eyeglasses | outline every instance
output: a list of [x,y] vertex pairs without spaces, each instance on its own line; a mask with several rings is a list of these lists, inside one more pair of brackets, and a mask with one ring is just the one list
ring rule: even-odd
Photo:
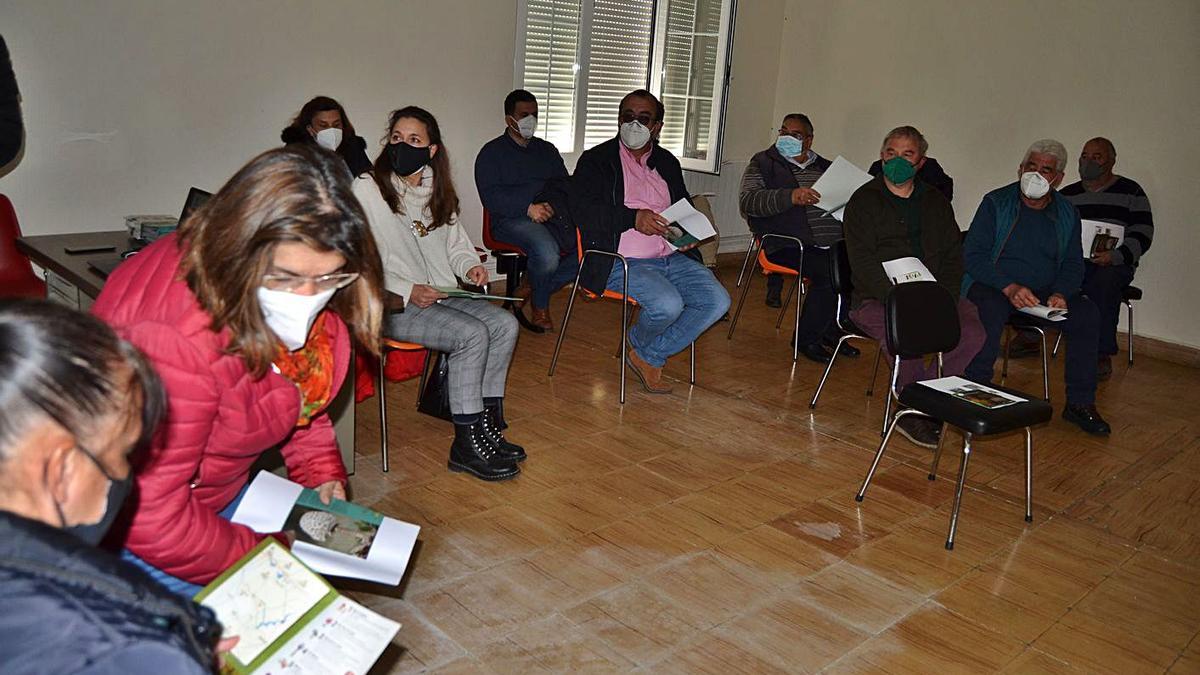
[[650,114],[636,115],[631,112],[622,112],[619,116],[619,121],[623,124],[631,122],[636,120],[637,121],[644,126],[648,127],[652,125],[655,121]]
[[788,129],[781,128],[778,133],[782,135],[790,136],[799,140],[803,140],[806,138],[810,137],[810,135],[802,131],[793,132],[786,130]]
[[317,292],[325,292],[342,288],[354,282],[359,277],[359,273],[334,273],[314,277],[285,274],[267,274],[263,276],[263,286],[270,290],[281,291],[295,293],[311,281]]

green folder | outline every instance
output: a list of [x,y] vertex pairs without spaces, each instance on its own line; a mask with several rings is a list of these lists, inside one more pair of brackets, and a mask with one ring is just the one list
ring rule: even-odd
[[445,294],[450,297],[455,298],[481,299],[488,300],[513,301],[520,301],[520,298],[471,292],[457,287],[433,287],[438,291]]

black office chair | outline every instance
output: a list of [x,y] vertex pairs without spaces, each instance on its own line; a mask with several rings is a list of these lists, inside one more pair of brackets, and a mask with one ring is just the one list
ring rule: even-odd
[[891,390],[900,405],[888,425],[887,430],[855,500],[861,502],[900,418],[909,415],[921,415],[942,422],[941,439],[932,461],[929,479],[934,480],[948,426],[957,427],[964,436],[961,462],[945,548],[952,551],[973,437],[997,435],[1023,428],[1025,433],[1025,520],[1032,523],[1032,441],[1031,426],[1050,421],[1053,410],[1048,402],[1027,399],[1026,394],[1003,388],[998,388],[1024,400],[1020,403],[989,409],[918,383],[907,385],[902,392],[894,391],[901,358],[922,358],[930,353],[937,355],[940,376],[943,352],[952,350],[959,343],[960,329],[955,299],[935,282],[912,282],[895,286],[888,296],[885,317],[888,349],[895,359],[892,371]]
[[[837,240],[831,248],[830,262],[831,284],[837,296],[836,324],[843,334],[837,344],[809,405],[810,409],[814,409],[828,377],[844,343],[851,339],[874,340],[865,334],[849,320],[843,321],[843,304],[853,291],[848,253],[845,240]],[[866,391],[867,397],[872,395],[882,349],[878,349],[876,355],[870,383]]]

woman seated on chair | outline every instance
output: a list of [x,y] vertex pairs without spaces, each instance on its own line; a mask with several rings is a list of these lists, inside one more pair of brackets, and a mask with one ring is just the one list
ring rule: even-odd
[[324,96],[317,96],[307,102],[290,124],[281,133],[281,139],[285,144],[300,143],[311,143],[337,153],[342,157],[353,176],[358,176],[370,170],[371,164],[366,152],[366,141],[357,135],[342,105],[334,99]]
[[484,300],[447,297],[439,288],[455,287],[461,277],[480,287],[488,283],[488,274],[458,218],[459,203],[451,176],[448,154],[435,118],[422,108],[411,106],[394,111],[390,116],[386,146],[375,161],[373,174],[357,179],[353,190],[363,205],[382,258],[390,307],[398,308],[402,297],[404,310],[387,315],[383,333],[392,339],[416,343],[449,354],[448,397],[456,431],[447,462],[450,470],[466,472],[484,480],[504,480],[516,476],[526,452],[504,438],[503,400],[507,374],[519,327],[512,314]]
[[133,479],[130,452],[151,436],[165,406],[160,381],[140,354],[100,320],[45,301],[0,300],[0,597],[4,597],[4,612],[0,619],[0,673],[210,673],[214,664],[214,643],[222,629],[210,610],[170,593],[134,567],[95,547],[120,511]]
[[170,411],[136,478],[139,498],[123,542],[126,557],[176,592],[192,594],[260,542],[263,536],[229,521],[253,465],[262,453],[278,446],[292,480],[318,490],[324,500],[345,497],[346,473],[326,407],[343,385],[351,357],[351,334],[363,348],[377,353],[382,313],[382,282],[377,251],[343,162],[333,154],[301,143],[266,152],[251,160],[173,234],[148,246],[112,273],[92,310],[145,352],[164,380]]

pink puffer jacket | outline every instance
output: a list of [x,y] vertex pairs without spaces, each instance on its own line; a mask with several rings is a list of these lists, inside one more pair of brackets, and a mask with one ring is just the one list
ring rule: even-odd
[[[264,451],[279,445],[291,479],[309,487],[347,478],[329,416],[323,411],[305,428],[296,428],[300,403],[299,391],[291,381],[273,372],[254,380],[240,358],[224,353],[229,332],[212,332],[209,319],[178,272],[181,256],[174,234],[157,241],[113,271],[92,310],[148,356],[161,377],[168,394],[168,415],[144,460],[137,465],[136,492],[126,510],[133,512],[123,545],[150,564],[170,574],[195,583],[207,584],[263,538],[246,527],[228,522],[217,515],[247,482],[251,466]],[[334,391],[339,391],[350,363],[349,334],[343,322],[330,312],[325,324],[334,344]]]

